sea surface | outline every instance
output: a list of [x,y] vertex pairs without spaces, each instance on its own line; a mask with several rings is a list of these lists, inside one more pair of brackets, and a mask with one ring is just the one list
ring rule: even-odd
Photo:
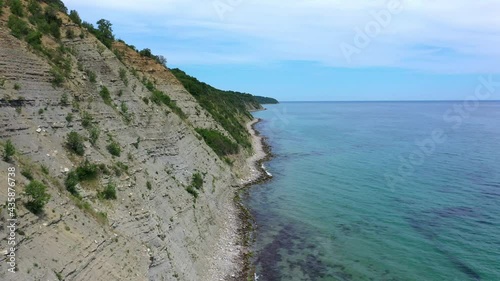
[[254,262],[259,281],[296,280],[437,280],[441,281],[500,280],[500,102],[467,103],[467,107],[463,109],[463,102],[317,102],[313,103],[285,103],[267,106],[268,110],[253,114],[263,120],[256,128],[267,138],[275,157],[264,165],[275,178],[264,184],[254,186],[247,192],[246,203],[256,220],[254,251]]

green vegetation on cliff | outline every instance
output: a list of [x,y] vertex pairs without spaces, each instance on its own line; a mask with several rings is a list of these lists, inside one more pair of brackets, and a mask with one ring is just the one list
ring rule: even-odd
[[200,105],[208,111],[213,117],[219,123],[229,132],[236,142],[244,147],[251,147],[249,136],[244,124],[246,118],[252,118],[248,111],[248,107],[259,108],[260,104],[255,99],[252,95],[237,92],[220,90],[200,81],[194,77],[190,76],[178,68],[170,70],[187,90],[196,98]]
[[218,131],[206,129],[197,128],[196,130],[202,137],[205,141],[214,151],[214,152],[220,156],[235,154],[239,152],[239,146],[233,142],[227,137]]
[[37,180],[32,181],[26,186],[24,191],[26,196],[29,198],[25,206],[29,210],[34,214],[38,214],[42,212],[45,205],[50,199],[50,195],[46,191],[47,187],[42,183]]
[[277,104],[279,103],[278,100],[274,99],[274,98],[258,96],[254,96],[255,99],[261,104]]
[[[49,72],[53,75],[52,83],[54,87],[63,87],[73,69],[70,51],[61,40],[61,28],[65,31],[66,39],[72,39],[76,36],[74,27],[63,26],[60,13],[66,14],[71,21],[81,28],[80,37],[84,38],[86,30],[93,35],[117,55],[120,60],[124,58],[117,49],[113,49],[114,36],[111,22],[105,19],[101,19],[96,22],[96,26],[82,20],[76,10],[68,11],[61,0],[28,0],[27,5],[23,5],[21,0],[11,0],[6,2],[9,6],[11,13],[8,18],[8,26],[15,37],[25,40],[35,51],[44,56],[51,62],[52,68]],[[217,154],[221,156],[238,153],[239,146],[250,149],[251,145],[245,123],[252,117],[248,110],[262,109],[261,104],[278,103],[275,99],[238,92],[221,90],[202,82],[179,69],[171,69],[172,73],[195,98],[202,107],[229,133],[229,137],[214,131],[208,131],[198,132]],[[168,95],[156,88],[154,83],[144,76],[142,82],[151,93],[150,98],[142,97],[148,104],[150,100],[157,105],[166,105],[176,114],[183,119],[187,119],[186,115]],[[149,58],[166,67],[167,59],[160,55],[154,55],[150,49],[146,48],[140,51],[131,45],[127,45],[143,57]],[[109,91],[104,85],[99,93],[104,103],[111,106],[113,102]],[[80,140],[74,139],[75,143],[70,143],[70,149],[81,156],[83,150],[79,144]],[[128,86],[127,69],[120,69],[120,79]],[[48,36],[55,40],[57,46],[44,44],[42,40],[43,36]],[[88,129],[91,122],[83,111],[82,116],[82,125]],[[96,83],[96,75],[90,70],[79,69],[86,72],[91,82]],[[126,110],[122,110],[126,120],[130,122]],[[94,146],[96,139],[92,139]],[[1,0],[0,4],[5,1]]]

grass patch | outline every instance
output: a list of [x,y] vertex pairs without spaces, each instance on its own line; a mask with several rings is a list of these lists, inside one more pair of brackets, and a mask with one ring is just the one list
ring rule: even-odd
[[22,170],[21,173],[24,177],[31,181],[34,179],[31,168],[26,168]]
[[100,95],[106,105],[110,106],[112,105],[112,101],[110,93],[107,87],[105,86],[103,86],[100,92]]
[[120,68],[119,71],[119,76],[120,78],[123,82],[125,86],[128,86],[129,81],[128,81],[126,69],[122,68]]
[[10,162],[12,159],[12,155],[13,157],[16,151],[16,150],[14,146],[11,141],[12,140],[7,140],[6,145],[5,143],[4,149],[3,158],[5,162]]
[[48,175],[49,175],[49,168],[46,166],[42,164],[41,166],[41,170],[43,174]]
[[117,199],[116,192],[116,187],[114,183],[108,183],[104,190],[98,193],[98,197],[101,199],[109,200],[113,200]]
[[[154,103],[158,105],[162,105],[162,104],[167,106],[176,114],[182,119],[187,119],[187,117],[183,111],[179,108],[175,102],[171,100],[169,96],[164,93],[156,88],[152,82],[148,80],[144,77],[142,81],[144,85],[152,94],[150,98],[150,100]],[[148,101],[143,98],[143,101],[147,104],[150,102]]]
[[192,181],[191,185],[198,190],[202,188],[203,184],[203,179],[200,173],[195,173],[194,175],[193,173]]

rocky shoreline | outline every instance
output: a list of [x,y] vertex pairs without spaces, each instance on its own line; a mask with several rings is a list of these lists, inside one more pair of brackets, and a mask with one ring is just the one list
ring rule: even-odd
[[241,269],[238,280],[254,280],[255,270],[252,265],[251,262],[252,253],[250,249],[251,244],[254,240],[255,221],[249,210],[245,206],[242,201],[242,195],[244,196],[248,195],[248,191],[251,186],[262,183],[272,178],[272,175],[265,170],[263,163],[269,161],[272,157],[271,148],[267,142],[265,137],[261,136],[259,131],[254,128],[262,119],[255,119],[246,125],[252,137],[252,143],[255,154],[251,157],[247,159],[247,165],[251,168],[252,176],[244,181],[242,187],[237,193],[235,197],[235,203],[238,208],[238,212],[241,226],[238,234],[241,240],[241,243],[243,247],[240,256]]
[[252,255],[249,249],[253,240],[254,221],[249,211],[244,205],[242,201],[242,197],[252,185],[261,183],[272,178],[263,167],[263,163],[272,157],[270,147],[265,140],[255,128],[256,124],[262,120],[255,119],[247,124],[247,128],[251,136],[254,154],[246,160],[247,169],[250,171],[250,175],[245,179],[241,179],[239,185],[235,186],[236,190],[232,201],[225,205],[225,213],[226,221],[222,230],[219,241],[216,246],[216,250],[211,259],[210,269],[207,275],[207,280],[221,281],[232,280],[253,280],[254,271],[251,264],[250,259]]

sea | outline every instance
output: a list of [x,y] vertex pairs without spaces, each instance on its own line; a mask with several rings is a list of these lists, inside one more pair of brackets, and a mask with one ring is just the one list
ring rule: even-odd
[[267,110],[253,114],[262,120],[255,128],[266,137],[274,156],[264,167],[274,176],[270,181],[251,187],[244,200],[255,220],[255,227],[252,261],[256,271],[255,278],[260,281],[295,280],[374,280],[435,281],[500,280],[500,102],[447,101],[443,102],[292,102],[266,106]]

